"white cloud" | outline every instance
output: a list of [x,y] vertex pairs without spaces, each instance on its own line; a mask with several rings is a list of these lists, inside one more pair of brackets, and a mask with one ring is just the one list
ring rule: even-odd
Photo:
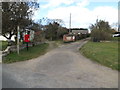
[[88,0],[84,0],[82,1],[77,3],[77,5],[81,7],[85,7],[85,6],[89,5],[89,1]]
[[71,12],[72,14],[72,27],[89,27],[89,25],[95,23],[95,22],[98,16],[98,19],[100,19],[104,20],[109,21],[110,25],[111,24],[115,22],[117,22],[118,18],[118,10],[115,8],[108,6],[103,6],[94,8],[96,9],[90,10],[88,8],[84,7],[90,3],[86,1],[84,1],[77,4],[77,5],[66,7],[59,7],[54,9],[50,11],[49,11],[47,16],[48,18],[57,19],[62,19],[65,23],[68,28],[69,24],[69,16]]
[[48,0],[46,5],[41,5],[42,8],[46,8],[60,6],[58,5],[64,4],[68,5],[73,3],[75,1],[73,0]]
[[109,21],[110,24],[114,23],[112,22],[117,22],[118,20],[118,10],[112,7],[106,6],[102,6],[104,7],[98,7],[94,9],[93,14],[94,14],[99,17],[98,18],[98,19],[102,19],[108,21]]
[[[33,20],[35,20],[39,18],[40,12],[43,13],[45,12],[41,12],[41,8],[43,10],[45,10],[43,9],[48,10],[46,16],[42,16],[45,17],[47,17],[53,19],[62,19],[65,23],[66,27],[69,27],[69,22],[70,12],[72,15],[72,19],[71,17],[72,23],[71,27],[79,27],[77,28],[83,27],[87,27],[87,28],[91,25],[89,24],[94,24],[98,16],[98,19],[100,19],[108,21],[110,24],[115,23],[118,21],[118,12],[117,8],[116,8],[109,6],[102,6],[96,7],[93,9],[92,10],[86,7],[87,6],[89,5],[90,1],[94,1],[95,2],[94,0],[43,0],[42,2],[44,1],[45,3],[40,5],[40,9],[37,11],[35,11],[35,16],[34,14]],[[66,6],[60,6],[63,4],[68,5]],[[52,7],[52,9],[48,9],[51,7]]]
[[38,8],[38,9],[34,11],[34,15],[32,16],[32,20],[37,20],[41,18],[39,17],[41,13],[41,8]]

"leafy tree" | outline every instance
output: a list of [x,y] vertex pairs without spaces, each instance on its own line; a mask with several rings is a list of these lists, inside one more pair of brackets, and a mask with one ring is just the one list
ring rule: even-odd
[[35,43],[36,42],[41,42],[45,41],[45,35],[44,31],[40,30],[38,31],[36,31],[35,34],[33,42]]
[[98,19],[94,25],[92,24],[90,27],[91,31],[92,29],[91,33],[91,37],[92,41],[98,42],[102,40],[110,40],[111,38],[112,29],[111,28],[108,22],[101,20],[98,21]]
[[34,39],[33,42],[35,43],[36,42],[40,42],[45,40],[45,33],[43,29],[42,31],[42,27],[44,27],[38,23],[33,22],[31,26],[28,28],[35,31]]
[[27,27],[32,24],[31,16],[33,15],[33,10],[37,8],[38,8],[38,4],[35,2],[2,2],[2,35],[8,39],[11,39],[12,36],[17,34],[17,26],[20,26],[20,30],[23,30]]
[[50,23],[54,23],[55,22],[60,23],[58,24],[62,26],[63,24],[64,26],[64,21],[60,19],[50,19],[46,17],[47,18],[43,18],[39,20],[38,19],[38,23],[44,25],[49,25]]
[[63,20],[59,19],[51,19],[47,18],[43,18],[41,19],[37,22],[41,27],[42,30],[45,31],[45,35],[46,39],[53,40],[62,38],[64,34],[68,33],[68,30],[64,27],[61,26],[65,24],[64,23]]
[[59,39],[63,38],[64,33],[65,34],[68,34],[68,32],[67,28],[60,26],[57,31],[57,39]]
[[32,23],[28,28],[29,29],[33,29],[31,30],[37,31],[41,30],[41,25],[37,23],[33,22]]
[[57,32],[59,25],[58,23],[54,22],[53,24],[51,23],[48,25],[46,25],[46,29],[45,34],[46,32],[46,38],[52,40],[56,39],[57,38],[56,34],[57,36]]

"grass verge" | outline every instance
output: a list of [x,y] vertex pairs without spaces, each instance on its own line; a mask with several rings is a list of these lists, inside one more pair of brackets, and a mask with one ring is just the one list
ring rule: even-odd
[[63,40],[61,39],[57,40],[55,40],[56,47],[57,46],[64,44]]
[[51,41],[47,42],[49,43],[49,46],[48,51],[52,50],[58,47],[63,44],[63,41],[61,40],[53,40],[55,41]]
[[26,48],[20,51],[20,53],[18,56],[17,52],[13,52],[8,55],[4,57],[3,62],[4,63],[9,63],[21,61],[27,60],[38,57],[39,56],[45,54],[49,45],[50,44],[45,43],[43,44],[37,45],[33,47],[29,47],[29,49],[27,52]]
[[2,51],[6,49],[8,44],[8,42],[6,41],[0,41],[1,45],[0,50],[2,50]]
[[110,41],[120,41],[120,37],[112,37],[112,40]]
[[88,58],[90,58],[90,59],[99,63],[108,67],[109,67],[113,69],[120,70],[120,67],[118,67],[120,64],[118,61],[119,61],[118,58],[119,60],[118,55],[118,42],[92,42],[90,41],[84,45],[80,50],[81,53]]

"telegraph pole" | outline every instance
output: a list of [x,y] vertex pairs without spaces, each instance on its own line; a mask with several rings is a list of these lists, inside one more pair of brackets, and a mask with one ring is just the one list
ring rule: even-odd
[[70,16],[69,27],[69,34],[71,30],[71,14],[70,12]]
[[20,35],[19,30],[19,26],[17,26],[17,52],[19,56],[19,41]]
[[118,3],[118,32],[120,32],[120,0]]

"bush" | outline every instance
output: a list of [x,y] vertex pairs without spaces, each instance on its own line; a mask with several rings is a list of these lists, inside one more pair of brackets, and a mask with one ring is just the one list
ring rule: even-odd
[[45,33],[42,31],[37,31],[34,36],[34,38],[33,42],[43,42],[45,39]]
[[95,42],[98,42],[102,40],[110,40],[112,35],[112,30],[108,22],[106,22],[102,20],[98,21],[100,22],[97,21],[95,25],[93,25],[90,27],[92,31],[91,34],[91,40]]
[[101,30],[93,30],[91,34],[91,40],[95,42],[99,42],[105,40],[111,40],[111,33],[106,32]]

